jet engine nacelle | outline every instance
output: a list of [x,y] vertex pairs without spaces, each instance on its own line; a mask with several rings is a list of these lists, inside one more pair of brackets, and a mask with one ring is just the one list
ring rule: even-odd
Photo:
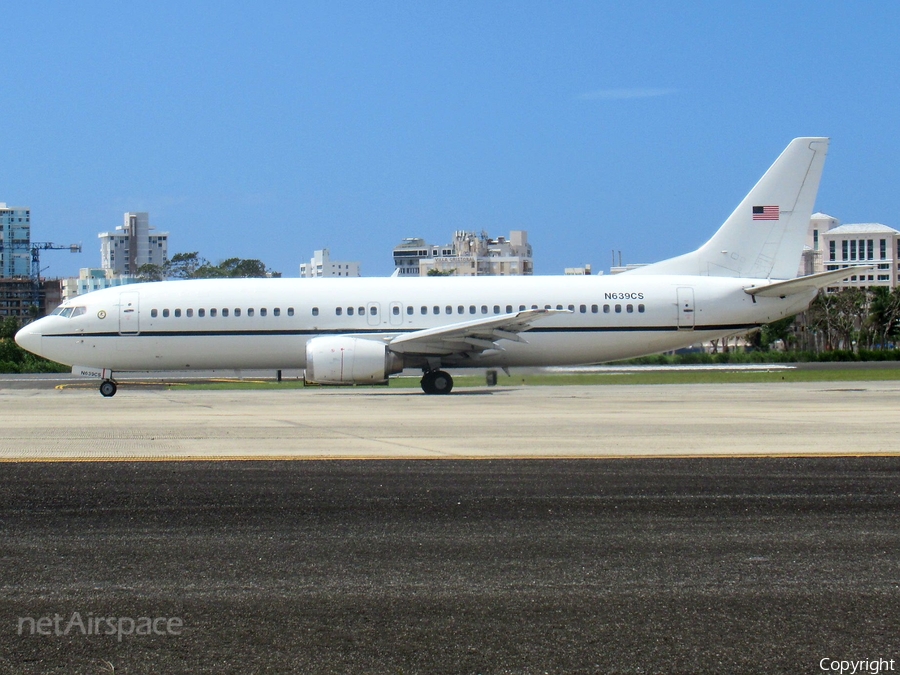
[[383,342],[351,337],[318,337],[308,341],[306,347],[306,381],[322,384],[368,384],[385,382],[390,374],[401,372],[403,368],[402,358],[389,351]]

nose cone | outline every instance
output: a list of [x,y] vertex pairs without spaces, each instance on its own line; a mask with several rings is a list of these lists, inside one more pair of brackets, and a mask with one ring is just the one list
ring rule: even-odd
[[16,333],[15,338],[16,343],[24,349],[37,355],[41,355],[41,349],[42,337],[37,329],[36,322],[25,326]]

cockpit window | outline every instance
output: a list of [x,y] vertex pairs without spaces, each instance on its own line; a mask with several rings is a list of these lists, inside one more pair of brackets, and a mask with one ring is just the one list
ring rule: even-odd
[[75,307],[69,306],[59,306],[49,315],[53,316],[54,315],[69,318],[82,315],[86,313],[86,308],[82,306]]

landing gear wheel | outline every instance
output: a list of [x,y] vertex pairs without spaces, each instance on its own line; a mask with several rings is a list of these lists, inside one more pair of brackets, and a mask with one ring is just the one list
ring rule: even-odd
[[451,392],[453,385],[452,377],[446,372],[438,370],[439,371],[429,371],[424,374],[421,380],[421,384],[423,391],[427,394],[448,394]]
[[102,396],[107,397],[111,397],[115,395],[117,391],[117,387],[116,383],[110,380],[104,380],[100,386],[100,392]]

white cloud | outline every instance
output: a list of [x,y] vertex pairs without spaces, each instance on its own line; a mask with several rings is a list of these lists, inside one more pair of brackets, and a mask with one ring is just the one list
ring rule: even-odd
[[618,89],[602,89],[584,93],[577,97],[581,100],[623,100],[664,96],[674,94],[678,90],[671,88],[622,88]]

